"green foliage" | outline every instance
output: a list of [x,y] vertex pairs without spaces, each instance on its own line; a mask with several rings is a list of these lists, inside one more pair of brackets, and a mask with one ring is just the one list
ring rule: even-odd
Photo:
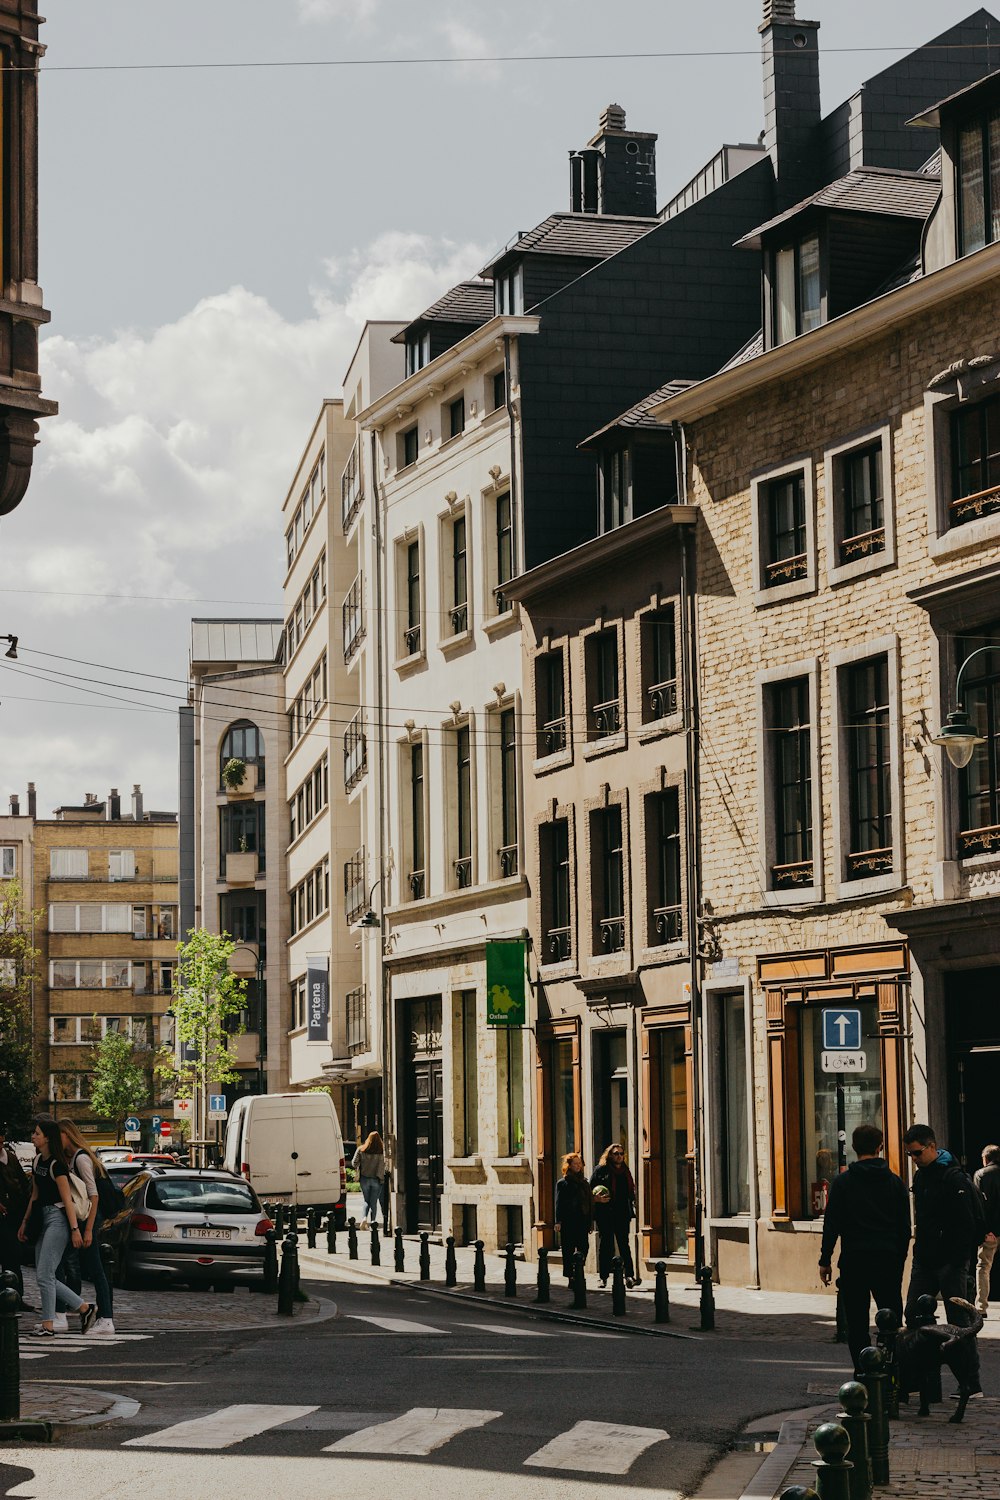
[[227,787],[237,789],[242,786],[246,776],[246,764],[241,758],[233,757],[226,762],[222,770],[222,780]]
[[93,1070],[90,1099],[91,1110],[98,1117],[114,1125],[116,1141],[120,1141],[126,1116],[149,1102],[150,1087],[147,1070],[136,1059],[134,1043],[126,1032],[109,1031],[93,1048]]
[[41,923],[45,914],[24,909],[22,885],[15,879],[0,882],[0,1120],[7,1124],[10,1134],[24,1134],[35,1105],[36,1089],[31,1032],[31,994],[39,953],[31,941],[32,926]]
[[239,1019],[246,1005],[247,982],[230,971],[229,960],[237,945],[227,934],[214,934],[202,928],[189,931],[187,943],[178,944],[178,966],[174,979],[172,1007],[178,1052],[162,1052],[156,1070],[159,1076],[172,1085],[177,1096],[188,1099],[209,1084],[224,1085],[238,1082],[241,1075],[233,1066],[229,1048],[230,1038],[245,1030]]

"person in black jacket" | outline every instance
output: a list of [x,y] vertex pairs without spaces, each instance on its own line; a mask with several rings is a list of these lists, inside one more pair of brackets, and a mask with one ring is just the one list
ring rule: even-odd
[[[932,1128],[924,1124],[914,1124],[904,1133],[904,1148],[917,1169],[912,1188],[914,1207],[914,1247],[905,1313],[908,1326],[914,1326],[915,1303],[921,1295],[941,1296],[947,1321],[965,1327],[971,1316],[964,1308],[951,1305],[951,1297],[967,1299],[970,1264],[977,1247],[976,1219],[970,1196],[977,1189],[949,1151],[938,1147]],[[972,1395],[980,1395],[978,1357],[975,1353],[975,1383]]]
[[883,1132],[872,1123],[856,1126],[851,1140],[857,1159],[845,1172],[833,1178],[825,1211],[819,1269],[824,1286],[832,1280],[831,1258],[835,1244],[840,1239],[839,1282],[851,1354],[857,1369],[862,1350],[870,1344],[870,1300],[875,1299],[876,1309],[889,1307],[902,1322],[902,1277],[910,1236],[909,1196],[902,1179],[892,1172],[881,1156]]
[[982,1153],[983,1166],[974,1174],[974,1182],[983,1198],[986,1222],[986,1237],[978,1249],[977,1270],[977,1307],[982,1316],[987,1317],[992,1266],[1000,1236],[1000,1146],[994,1144],[984,1147]]
[[616,1244],[622,1260],[626,1287],[630,1289],[640,1280],[635,1273],[629,1240],[629,1226],[635,1215],[636,1192],[635,1184],[625,1160],[623,1146],[613,1143],[606,1148],[590,1181],[598,1239],[598,1253],[600,1285],[604,1288],[611,1273]]
[[574,1256],[577,1251],[581,1252],[585,1262],[589,1251],[589,1235],[592,1219],[592,1196],[582,1157],[577,1153],[568,1153],[562,1160],[562,1176],[555,1186],[555,1221],[559,1226],[564,1276],[572,1283],[574,1272]]

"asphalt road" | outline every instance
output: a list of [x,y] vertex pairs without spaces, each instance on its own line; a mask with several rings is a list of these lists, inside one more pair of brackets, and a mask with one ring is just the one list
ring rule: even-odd
[[0,1494],[46,1500],[59,1493],[83,1500],[147,1497],[163,1500],[256,1500],[256,1496],[372,1494],[445,1500],[592,1500],[600,1494],[657,1500],[691,1492],[712,1462],[752,1417],[821,1401],[807,1386],[835,1387],[844,1377],[843,1351],[832,1344],[772,1339],[664,1339],[593,1330],[533,1318],[527,1308],[490,1308],[390,1287],[326,1284],[310,1288],[337,1301],[338,1318],[313,1326],[276,1324],[274,1332],[170,1334],[39,1361],[25,1368],[25,1378],[56,1379],[125,1395],[142,1403],[137,1415],[107,1428],[84,1431],[49,1448],[0,1449]]

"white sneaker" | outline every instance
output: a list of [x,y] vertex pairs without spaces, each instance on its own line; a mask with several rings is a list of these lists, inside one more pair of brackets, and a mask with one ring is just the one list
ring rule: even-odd
[[108,1318],[98,1318],[93,1325],[90,1331],[90,1337],[104,1335],[114,1335],[116,1331],[112,1319]]
[[68,1333],[68,1319],[65,1313],[57,1313],[52,1320],[53,1333]]

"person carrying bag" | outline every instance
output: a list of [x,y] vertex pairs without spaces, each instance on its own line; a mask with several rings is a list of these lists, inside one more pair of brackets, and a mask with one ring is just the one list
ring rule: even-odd
[[33,1166],[31,1196],[18,1235],[20,1242],[27,1243],[30,1214],[37,1203],[41,1207],[42,1229],[35,1248],[36,1271],[42,1303],[42,1320],[32,1331],[33,1337],[50,1338],[55,1336],[54,1322],[57,1304],[79,1315],[80,1333],[87,1333],[96,1317],[96,1308],[57,1280],[57,1269],[69,1244],[79,1250],[83,1243],[58,1124],[52,1116],[41,1115],[34,1117],[31,1139],[38,1153]]

